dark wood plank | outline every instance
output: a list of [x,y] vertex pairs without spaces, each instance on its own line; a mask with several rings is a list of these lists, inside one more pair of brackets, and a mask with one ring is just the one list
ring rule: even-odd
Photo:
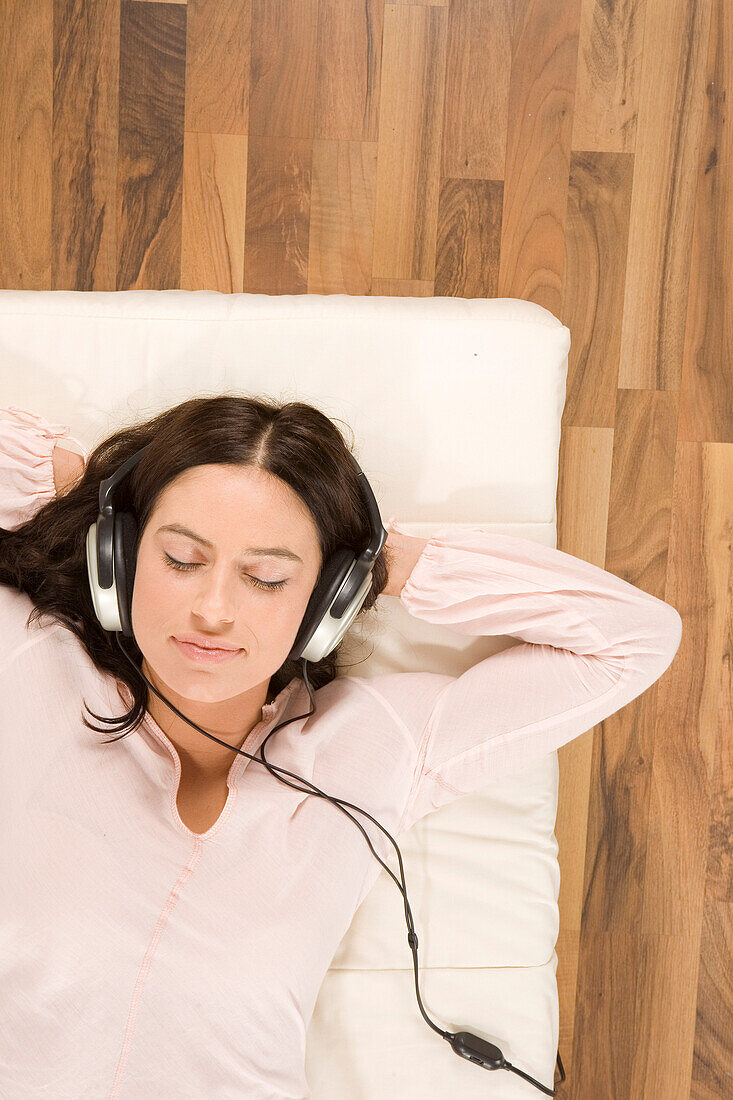
[[117,289],[172,289],[179,286],[181,234],[185,79],[186,5],[145,3],[122,0],[120,9],[119,134],[117,208]]

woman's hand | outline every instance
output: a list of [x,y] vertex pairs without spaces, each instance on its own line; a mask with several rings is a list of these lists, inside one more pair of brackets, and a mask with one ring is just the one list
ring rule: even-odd
[[389,567],[388,582],[381,594],[391,595],[399,597],[401,592],[424,548],[429,540],[405,535],[390,530],[384,549],[388,551],[387,556]]
[[57,496],[62,496],[82,475],[85,468],[85,462],[82,456],[66,449],[57,443],[54,448],[52,455],[53,461],[53,475]]

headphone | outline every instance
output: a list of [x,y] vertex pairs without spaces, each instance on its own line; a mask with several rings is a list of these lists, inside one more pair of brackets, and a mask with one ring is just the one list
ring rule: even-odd
[[[190,726],[217,743],[265,766],[277,779],[296,790],[324,797],[349,817],[362,832],[373,855],[396,883],[404,897],[409,946],[413,955],[416,994],[420,1010],[428,1025],[450,1044],[456,1054],[488,1070],[507,1069],[526,1079],[549,1097],[557,1094],[505,1060],[499,1047],[465,1030],[454,1033],[442,1029],[427,1016],[421,1001],[418,982],[417,940],[408,899],[401,854],[393,837],[368,812],[347,801],[327,795],[308,780],[266,761],[264,749],[269,738],[285,725],[313,714],[316,709],[313,693],[307,673],[307,661],[316,663],[330,653],[340,642],[361,609],[372,586],[372,570],[388,536],[369,482],[349,451],[370,519],[371,535],[367,547],[357,556],[350,548],[340,548],[327,560],[309,601],[288,659],[300,660],[312,710],[274,726],[260,747],[261,758],[237,749],[197,726],[158,692],[122,645],[121,636],[134,638],[131,615],[132,594],[136,567],[137,519],[132,512],[115,510],[114,497],[117,486],[136,467],[153,443],[149,443],[124,461],[112,475],[99,483],[99,517],[90,525],[86,538],[87,573],[96,617],[104,630],[114,633],[119,649],[156,695]],[[384,832],[397,851],[402,884],[374,850],[365,829],[343,806],[350,806],[366,816]],[[281,779],[276,770],[308,784],[312,792]],[[559,1051],[556,1058],[563,1082],[566,1077]]]

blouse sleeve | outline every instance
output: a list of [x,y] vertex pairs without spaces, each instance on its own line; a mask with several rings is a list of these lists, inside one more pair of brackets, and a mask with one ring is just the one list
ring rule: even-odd
[[670,666],[682,639],[682,619],[675,608],[605,570],[562,551],[527,539],[470,528],[448,527],[430,537],[398,598],[410,614],[468,636],[508,635],[522,642],[482,660],[458,677],[425,672],[386,674],[369,679],[368,685],[404,726],[417,751],[412,787],[400,825],[400,831],[452,799],[482,789],[493,780],[554,751],[626,705],[650,687]]
[[53,451],[57,441],[62,438],[74,444],[86,461],[89,454],[76,438],[68,435],[70,428],[65,425],[51,423],[38,414],[11,405],[0,408],[0,527],[11,532],[26,523],[46,504],[56,496],[56,489],[53,474]]

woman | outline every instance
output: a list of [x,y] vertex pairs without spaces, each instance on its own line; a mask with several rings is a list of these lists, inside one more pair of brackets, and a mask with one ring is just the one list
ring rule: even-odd
[[[338,648],[307,670],[318,704],[312,713],[300,664],[286,660],[324,561],[341,545],[360,553],[370,529],[347,445],[332,420],[308,404],[226,395],[191,400],[111,436],[93,451],[83,469],[55,467],[66,485],[59,496],[53,481],[55,445],[69,430],[11,405],[0,422],[0,667],[4,668],[1,875],[7,891],[0,951],[0,1092],[17,1098],[77,1096],[308,1098],[304,1041],[318,991],[340,941],[380,871],[358,829],[328,801],[282,783],[263,766],[200,735],[158,700],[96,619],[87,581],[84,537],[98,514],[99,483],[149,442],[151,450],[118,489],[119,503],[139,519],[132,613],[138,667],[185,716],[253,757],[275,723],[295,717],[272,738],[267,760],[368,811],[395,837],[431,811],[561,747],[637,697],[666,671],[681,641],[681,619],[674,608],[594,565],[529,540],[453,526],[419,541],[393,530],[376,562],[365,614],[381,593],[397,596],[409,613],[467,635],[511,635],[523,642],[481,661],[457,678],[423,671],[365,677],[339,675]],[[201,663],[176,640],[187,634],[232,652],[220,663]],[[92,715],[120,736],[99,742],[79,706],[82,699]],[[392,850],[374,825],[366,830],[383,858]]]

